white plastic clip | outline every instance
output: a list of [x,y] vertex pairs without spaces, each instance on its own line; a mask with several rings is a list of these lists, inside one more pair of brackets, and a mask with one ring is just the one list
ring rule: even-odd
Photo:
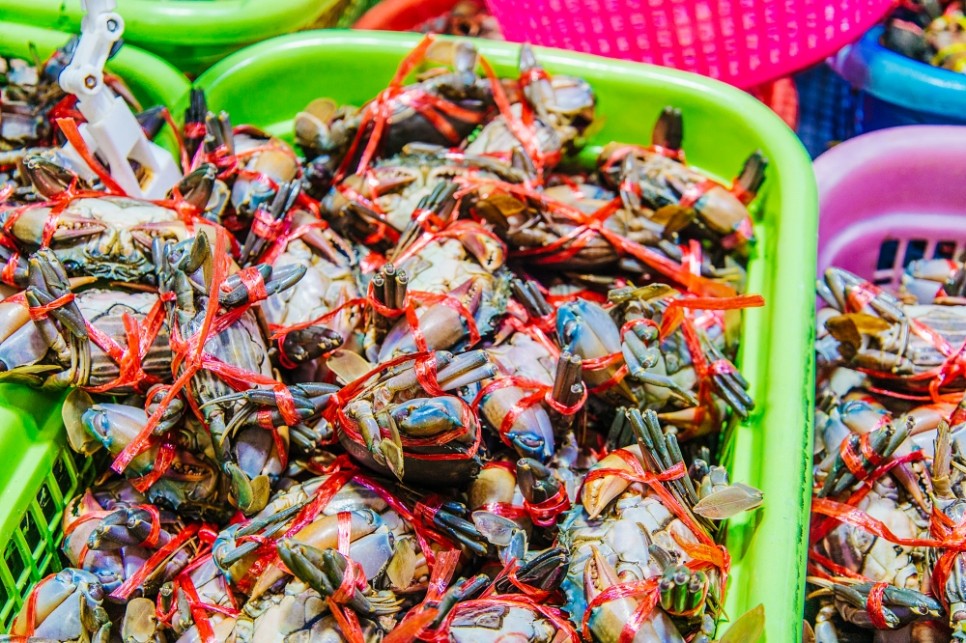
[[[115,0],[79,0],[86,13],[81,24],[81,35],[71,62],[62,73],[59,80],[61,88],[77,97],[77,107],[87,122],[79,126],[80,133],[90,150],[108,163],[111,176],[129,196],[153,199],[162,198],[182,177],[173,157],[169,152],[147,139],[135,116],[126,103],[104,84],[103,71],[112,47],[123,35],[124,25],[122,17],[114,11],[116,4]],[[93,172],[69,144],[63,150],[75,166],[88,171],[88,178],[93,178]],[[142,178],[138,179],[131,165],[132,160],[139,165]]]

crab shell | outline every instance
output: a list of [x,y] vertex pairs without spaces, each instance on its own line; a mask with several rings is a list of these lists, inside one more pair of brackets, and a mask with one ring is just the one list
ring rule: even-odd
[[175,211],[151,202],[123,197],[105,196],[93,198],[80,198],[72,201],[55,215],[52,206],[24,207],[7,231],[26,251],[41,246],[49,221],[55,222],[50,245],[70,275],[94,276],[117,281],[134,282],[153,282],[155,267],[151,258],[151,247],[154,239],[181,241],[190,236],[190,230]]

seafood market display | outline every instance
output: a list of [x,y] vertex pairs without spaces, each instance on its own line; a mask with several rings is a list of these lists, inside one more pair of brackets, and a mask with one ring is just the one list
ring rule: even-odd
[[966,72],[966,16],[962,0],[912,0],[901,4],[889,19],[883,39],[884,46],[914,59],[957,72]]
[[919,641],[966,640],[966,604],[964,572],[966,441],[966,409],[963,352],[966,341],[962,320],[966,319],[966,271],[962,262],[944,258],[914,261],[906,269],[899,292],[890,293],[842,269],[830,268],[819,285],[819,294],[828,306],[818,312],[817,360],[820,368],[815,429],[815,481],[810,538],[809,579],[815,600],[814,641],[871,640],[873,631],[894,630],[894,640]]
[[[0,213],[3,299],[0,303],[0,380],[68,392],[62,414],[71,449],[102,464],[103,475],[71,501],[63,517],[65,569],[37,583],[9,632],[11,640],[238,641],[665,641],[755,641],[764,626],[762,609],[721,619],[731,560],[720,533],[728,517],[760,507],[762,492],[729,477],[718,452],[722,429],[754,411],[747,383],[735,366],[742,309],[765,304],[761,296],[745,293],[745,266],[756,242],[749,207],[766,177],[766,159],[755,153],[726,185],[686,162],[686,119],[672,106],[654,115],[653,141],[613,141],[589,168],[575,161],[599,115],[592,87],[581,78],[549,74],[528,47],[521,48],[518,74],[500,78],[470,43],[427,38],[404,59],[389,86],[361,108],[318,97],[294,117],[294,146],[209,108],[202,90],[193,90],[179,138],[183,177],[162,200],[131,199],[76,136],[71,142],[90,169],[58,153],[39,99],[24,100],[39,113],[6,181]],[[957,346],[955,319],[940,306],[878,308],[874,297],[837,346],[840,357],[907,369],[910,395],[930,394],[929,370],[948,358],[941,348],[909,331],[913,319]],[[955,445],[933,483],[906,512],[910,539],[931,490],[942,493],[942,529],[955,530],[960,516]],[[873,563],[902,582],[885,594],[891,617],[905,623],[920,605],[897,605],[925,576],[911,550]],[[919,484],[924,459],[910,457],[878,482],[882,511],[898,511],[907,484]],[[856,472],[840,463],[829,469],[830,502],[850,487]],[[958,616],[965,598],[950,593],[943,604],[924,596],[922,609]],[[904,444],[899,413],[874,448]],[[952,370],[934,392],[945,396],[962,381]],[[938,554],[954,588],[957,559]],[[890,353],[870,344],[872,332],[890,338]],[[78,115],[66,112],[55,121],[69,134]]]

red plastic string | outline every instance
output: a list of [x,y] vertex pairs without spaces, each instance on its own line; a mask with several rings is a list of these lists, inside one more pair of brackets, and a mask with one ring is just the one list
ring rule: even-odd
[[392,100],[402,92],[402,84],[405,79],[424,58],[434,39],[431,35],[427,35],[420,42],[401,62],[387,88],[383,90],[363,109],[357,134],[349,148],[344,160],[335,177],[335,183],[338,184],[347,173],[348,167],[363,141],[367,141],[356,168],[356,173],[361,173],[369,166],[377,151],[392,112]]
[[729,297],[699,297],[681,296],[670,301],[663,315],[660,331],[660,337],[664,339],[680,326],[684,319],[684,310],[717,310],[721,311],[745,309],[755,307],[761,307],[765,305],[764,298],[760,295],[754,294]]
[[529,518],[529,514],[526,508],[522,506],[518,506],[508,502],[488,502],[479,507],[474,511],[481,511],[488,512],[515,522],[525,518]]
[[158,448],[157,454],[151,470],[146,474],[140,477],[130,480],[132,486],[143,494],[160,479],[174,461],[175,449],[171,442],[165,441]]
[[[602,236],[620,253],[632,256],[660,274],[681,284],[696,295],[715,297],[733,297],[737,295],[733,287],[694,274],[672,260],[607,228],[603,223],[608,217],[623,206],[617,197],[594,213],[587,214],[573,206],[551,198],[524,185],[519,185],[493,179],[484,179],[465,176],[454,179],[464,187],[457,195],[462,196],[469,192],[484,189],[498,190],[522,200],[532,202],[577,224],[571,232],[542,247],[515,251],[510,256],[535,257],[534,264],[554,264],[571,256],[583,248],[594,234]],[[561,255],[560,249],[572,242],[567,254]]]
[[717,183],[709,178],[703,180],[689,185],[680,197],[679,204],[682,208],[693,208],[699,200],[712,189],[721,186]]
[[584,485],[594,480],[608,476],[616,476],[631,482],[638,482],[644,484],[657,495],[663,505],[679,520],[687,527],[699,542],[698,546],[688,543],[679,543],[688,555],[718,570],[722,573],[722,587],[726,586],[726,580],[730,564],[730,556],[724,547],[714,542],[708,533],[695,521],[690,513],[684,509],[673,495],[665,488],[664,483],[680,478],[688,474],[682,462],[658,474],[646,472],[638,459],[631,453],[623,449],[612,452],[620,457],[629,470],[604,468],[591,470],[584,479]]
[[98,177],[104,185],[109,194],[126,196],[126,192],[114,181],[110,174],[96,158],[90,150],[80,133],[75,120],[71,118],[60,118],[56,122],[69,143]]
[[[911,462],[924,460],[924,455],[922,451],[916,450],[899,457],[892,457],[867,476],[862,482],[862,486],[847,499],[844,504],[855,507],[860,501],[866,497],[873,487],[873,481],[880,478],[896,467]],[[835,519],[829,518],[821,520],[814,516],[810,530],[810,544],[814,544],[823,538],[839,523]]]
[[118,366],[118,375],[114,380],[99,386],[84,386],[85,390],[96,393],[108,392],[117,388],[130,386],[139,391],[146,386],[157,383],[158,379],[144,372],[143,363],[149,350],[156,340],[165,319],[160,297],[153,305],[144,319],[143,325],[138,323],[134,317],[127,313],[122,314],[122,322],[125,330],[126,348],[122,348],[115,340],[89,322],[85,322],[90,339],[108,355]]
[[360,565],[349,557],[349,552],[351,540],[351,514],[347,512],[339,512],[337,516],[338,526],[338,551],[346,558],[347,564],[342,580],[339,586],[327,600],[330,609],[350,643],[364,643],[365,639],[356,614],[351,610],[345,610],[343,606],[353,595],[356,590],[365,591],[367,584],[365,575]]
[[134,591],[143,584],[149,574],[154,571],[198,532],[200,525],[196,524],[190,524],[183,530],[173,537],[163,546],[155,551],[140,568],[110,594],[111,598],[118,600],[127,600]]
[[542,177],[545,167],[557,161],[559,157],[559,151],[551,159],[551,154],[545,154],[541,148],[536,133],[533,128],[529,127],[514,115],[508,98],[500,80],[486,58],[480,55],[480,64],[490,82],[493,97],[508,130],[520,143],[523,149],[530,158],[535,168],[538,182],[542,182]]
[[862,480],[873,470],[880,466],[883,461],[882,456],[874,450],[870,442],[871,434],[865,433],[858,437],[858,446],[860,453],[856,453],[851,437],[843,440],[840,446],[840,455],[844,463],[849,470],[857,479]]
[[71,291],[56,298],[49,303],[36,306],[32,306],[28,307],[28,312],[31,319],[35,322],[47,319],[49,313],[54,310],[58,309],[74,301],[75,296]]
[[826,498],[813,498],[812,505],[812,513],[833,518],[837,521],[863,530],[877,537],[882,538],[891,543],[907,547],[926,547],[943,548],[959,552],[966,551],[966,543],[962,540],[955,542],[948,542],[935,538],[903,538],[892,532],[886,524],[854,506],[833,501]]
[[885,589],[889,586],[888,583],[880,582],[874,584],[870,590],[866,602],[866,610],[874,627],[879,630],[886,630],[890,628],[883,611],[883,600]]
[[24,620],[26,621],[24,638],[29,639],[34,636],[37,623],[36,624],[37,603],[39,594],[45,584],[54,579],[55,575],[51,574],[39,582],[30,593],[27,599],[25,607],[25,616]]
[[460,551],[451,549],[439,553],[436,564],[431,573],[426,594],[422,602],[410,610],[399,624],[383,639],[383,643],[410,643],[419,637],[422,633],[435,619],[438,614],[438,601],[442,596],[458,564],[460,557]]
[[253,304],[267,299],[268,295],[266,289],[265,282],[257,266],[250,266],[239,271],[236,275],[246,288],[249,295],[249,303]]
[[[839,577],[846,577],[861,581],[868,581],[869,579],[837,563],[813,550],[809,552],[809,558],[810,562],[823,566]],[[814,571],[810,572],[815,575],[831,581],[832,577],[812,566],[811,566]]]
[[555,524],[558,516],[570,509],[571,503],[563,485],[560,485],[556,493],[551,497],[539,503],[531,504],[524,497],[524,506],[536,526],[543,527],[549,527]]

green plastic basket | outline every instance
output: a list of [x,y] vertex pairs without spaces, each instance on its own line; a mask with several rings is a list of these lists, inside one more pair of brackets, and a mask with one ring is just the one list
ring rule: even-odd
[[[94,477],[94,468],[90,460],[75,455],[66,446],[60,412],[62,396],[40,393],[20,386],[0,385],[0,450],[7,464],[0,468],[0,630],[7,631],[12,617],[21,607],[23,598],[33,584],[49,573],[60,568],[59,548],[63,537],[60,521],[65,502]],[[152,55],[126,45],[108,65],[110,71],[123,78],[143,105],[173,104],[187,93],[190,84],[179,71]],[[0,22],[0,55],[32,59],[31,44],[42,59],[69,40],[70,34],[4,22]],[[173,146],[173,138],[169,137],[167,143]]]
[[[685,147],[690,162],[721,178],[734,176],[749,153],[760,147],[772,162],[756,219],[759,242],[749,266],[749,291],[764,294],[768,305],[744,313],[743,342],[739,361],[758,405],[748,421],[733,425],[724,450],[735,479],[763,488],[767,503],[762,510],[729,523],[727,537],[733,560],[726,610],[733,619],[761,602],[766,606],[767,638],[773,643],[801,640],[809,498],[813,399],[813,329],[817,207],[814,181],[807,155],[792,133],[770,110],[739,90],[688,73],[547,49],[537,53],[550,72],[577,73],[594,84],[606,122],[595,141],[647,142],[654,119],[666,104],[681,107],[686,119]],[[359,105],[385,87],[402,57],[416,44],[419,36],[381,32],[313,31],[278,38],[246,49],[219,63],[195,82],[206,90],[211,108],[229,110],[235,123],[252,123],[290,140],[294,114],[320,95]],[[58,453],[56,409],[52,398],[37,398],[16,388],[16,398],[0,397],[0,411],[19,434],[7,448],[9,453],[29,452],[43,439],[51,446],[30,466],[20,465],[18,502],[8,499],[7,484],[0,484],[0,515],[9,517],[0,536],[6,552],[25,548],[34,541],[23,536],[9,537],[22,515],[38,513],[34,495],[52,493],[51,468],[55,460],[75,469],[70,456]],[[480,42],[480,49],[502,73],[513,73],[518,49],[508,43]],[[59,537],[37,529],[33,535],[56,543]],[[272,100],[250,100],[253,86]],[[0,580],[7,584],[9,562],[0,571]],[[10,606],[5,607],[3,625],[9,622]],[[10,585],[21,594],[27,587]]]
[[[768,108],[739,90],[713,80],[664,68],[540,48],[536,54],[549,71],[576,74],[588,79],[597,93],[604,126],[591,143],[615,140],[646,143],[661,108],[672,104],[682,109],[685,120],[685,148],[689,162],[721,178],[733,178],[750,152],[760,148],[771,161],[760,210],[756,214],[757,249],[749,265],[749,291],[765,295],[766,307],[745,311],[740,364],[758,406],[747,422],[734,425],[724,449],[733,478],[761,488],[765,494],[765,508],[728,524],[727,540],[734,561],[725,610],[733,619],[761,602],[765,605],[768,641],[784,643],[801,640],[812,453],[814,283],[817,229],[817,195],[809,158],[792,131]],[[255,45],[224,60],[197,79],[213,108],[229,110],[234,123],[252,123],[291,141],[293,115],[321,95],[359,105],[386,86],[403,56],[418,43],[419,35],[382,32],[308,31]],[[518,46],[502,42],[478,41],[477,46],[501,73],[515,74]],[[250,100],[251,87],[261,87],[273,100]]]
[[[334,26],[342,12],[332,10],[345,0],[118,0],[118,12],[125,21],[124,39],[163,58],[188,74],[198,74],[227,55],[250,44],[305,28]],[[78,31],[83,13],[80,0],[0,0],[0,17],[7,20],[72,32]]]

